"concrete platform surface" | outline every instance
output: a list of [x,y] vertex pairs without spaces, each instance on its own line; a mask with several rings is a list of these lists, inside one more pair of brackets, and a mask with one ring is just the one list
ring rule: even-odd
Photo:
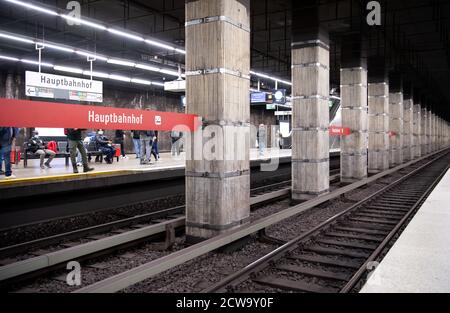
[[[24,169],[23,161],[16,165],[12,165],[13,174],[17,178],[5,180],[4,176],[0,176],[0,188],[3,186],[10,186],[19,183],[31,183],[70,179],[86,179],[99,177],[123,175],[135,174],[174,169],[183,169],[185,165],[185,152],[178,157],[174,157],[169,153],[160,153],[161,160],[155,163],[152,155],[152,165],[140,165],[134,154],[124,159],[120,158],[118,163],[114,157],[114,164],[96,163],[92,161],[90,165],[95,168],[95,171],[85,174],[73,174],[71,165],[65,167],[65,160],[62,158],[54,159],[51,164],[52,168],[41,169],[39,165],[39,159],[28,160],[28,167]],[[264,160],[291,157],[291,150],[267,149],[263,156],[259,156],[257,148],[250,151],[250,161]],[[82,172],[82,168],[78,169]]]
[[386,256],[372,274],[368,281],[361,291],[363,293],[446,293],[450,292],[450,171],[448,171],[417,213],[413,219]]

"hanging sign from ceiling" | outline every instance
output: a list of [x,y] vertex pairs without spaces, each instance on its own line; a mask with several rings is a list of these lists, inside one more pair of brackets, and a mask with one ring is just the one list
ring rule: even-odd
[[25,92],[27,96],[32,97],[79,101],[94,102],[103,102],[103,82],[93,80],[64,76],[36,72],[26,71],[25,80]]

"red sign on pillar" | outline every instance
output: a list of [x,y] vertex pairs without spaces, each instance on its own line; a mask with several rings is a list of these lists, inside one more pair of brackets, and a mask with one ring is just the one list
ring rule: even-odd
[[345,127],[331,126],[329,128],[329,135],[332,136],[347,136],[351,134],[351,132],[350,128]]
[[79,105],[11,99],[0,99],[0,126],[13,127],[31,127],[64,128],[103,129],[171,131],[175,129],[186,131],[188,130],[193,131],[197,129],[198,119],[196,115],[178,113],[127,109],[123,109],[111,107]]

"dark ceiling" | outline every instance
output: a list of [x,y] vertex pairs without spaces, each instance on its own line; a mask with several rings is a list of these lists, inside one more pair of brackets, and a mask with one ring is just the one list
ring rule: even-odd
[[[365,24],[366,6],[367,1],[337,0],[317,0],[320,10],[321,25],[329,29],[331,41],[331,82],[334,87],[339,87],[340,40],[343,35],[355,32],[361,32],[368,47],[368,54],[385,54],[389,60],[392,68],[399,70],[420,89],[422,94],[430,101],[426,104],[450,121],[450,93],[446,90],[450,85],[450,45],[449,41],[450,15],[450,0],[416,0],[402,1],[398,0],[380,1],[382,10],[382,26],[369,27]],[[0,30],[26,35],[90,50],[94,50],[107,55],[148,62],[164,63],[166,67],[176,68],[178,64],[184,64],[184,55],[172,53],[140,43],[136,43],[108,33],[81,26],[70,26],[61,19],[21,8],[5,1],[0,0]],[[82,5],[82,16],[116,26],[183,47],[185,35],[184,28],[185,0],[79,0]],[[251,36],[252,70],[269,74],[290,81],[291,7],[291,0],[251,0]],[[37,57],[34,49],[22,44],[0,39],[0,52],[27,57]],[[79,56],[47,51],[45,55],[46,59],[68,64],[79,64],[84,60]],[[136,69],[114,67],[116,73],[131,74],[160,81],[164,78],[159,73],[154,74]],[[56,0],[34,1],[34,3],[64,9],[68,1]],[[2,62],[1,66],[6,67],[8,63]]]

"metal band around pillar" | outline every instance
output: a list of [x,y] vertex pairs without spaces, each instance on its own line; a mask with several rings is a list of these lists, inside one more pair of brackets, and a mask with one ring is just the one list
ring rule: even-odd
[[330,158],[325,158],[321,159],[291,159],[292,163],[322,163],[329,162]]
[[304,68],[315,67],[322,68],[326,70],[329,70],[329,67],[326,65],[319,62],[312,62],[310,63],[306,63],[294,64],[290,67],[293,68]]
[[341,89],[343,87],[356,87],[367,88],[367,85],[365,85],[361,83],[357,83],[353,84],[346,84],[340,85]]
[[330,46],[324,42],[319,39],[315,39],[317,40],[311,40],[295,42],[291,43],[291,48],[294,49],[298,49],[310,47],[314,47],[318,46],[323,48],[327,50],[330,50]]
[[340,109],[345,110],[356,110],[367,111],[368,107],[358,106],[350,106],[346,107],[343,107]]
[[353,152],[351,153],[341,152],[341,155],[346,156],[367,156],[367,152]]
[[296,131],[325,131],[323,132],[330,130],[326,127],[296,127],[291,130]]
[[330,192],[330,189],[328,189],[318,192],[312,192],[304,191],[292,190],[293,193],[300,194],[308,195],[319,196]]
[[327,100],[328,102],[329,98],[330,97],[319,95],[308,95],[310,96],[305,95],[302,95],[298,96],[294,96],[290,98],[293,100],[305,100],[312,99]]
[[375,117],[382,116],[389,117],[389,114],[387,113],[368,113],[368,116]]
[[245,128],[246,127],[250,127],[251,125],[251,123],[247,121],[243,122],[244,121],[234,121],[214,120],[202,120],[202,126],[226,126],[241,127]]
[[196,19],[188,21],[185,23],[185,27],[187,27],[202,24],[211,23],[221,21],[225,22],[234,26],[247,32],[250,32],[250,27],[242,24],[242,23],[236,21],[226,16],[210,16],[212,17],[208,17]]
[[212,74],[226,74],[234,76],[248,80],[250,80],[250,75],[244,74],[238,71],[236,71],[224,68],[213,68],[211,69],[204,69],[193,71],[186,71],[185,74],[187,76],[196,76]]
[[248,175],[250,174],[250,170],[246,170],[242,171],[236,171],[221,173],[200,172],[196,172],[186,171],[185,176],[189,177],[208,178],[217,178],[221,179],[226,178],[236,177]]

